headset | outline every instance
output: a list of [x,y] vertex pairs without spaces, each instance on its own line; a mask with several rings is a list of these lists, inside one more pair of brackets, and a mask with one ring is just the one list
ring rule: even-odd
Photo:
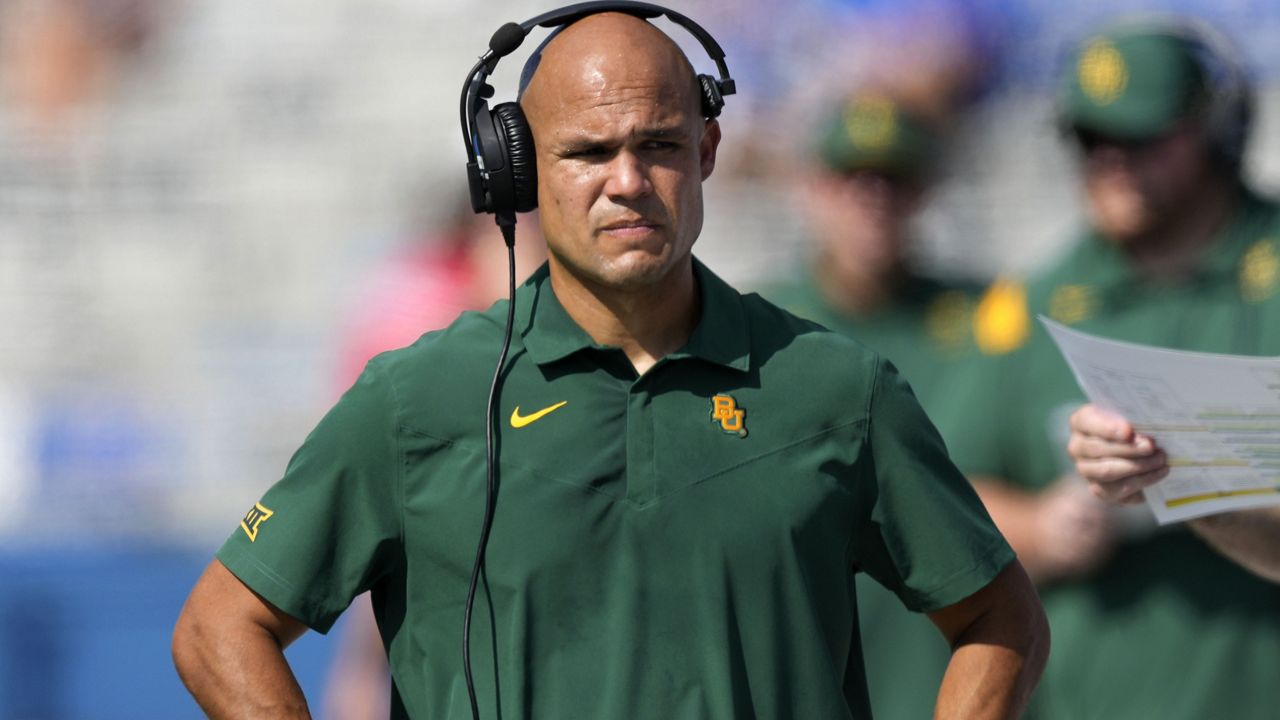
[[486,505],[467,596],[463,632],[463,663],[473,720],[480,718],[474,685],[470,652],[470,628],[478,582],[484,571],[485,553],[496,507],[495,448],[496,401],[513,331],[515,303],[515,273],[514,250],[516,214],[537,208],[537,178],[534,139],[518,101],[502,103],[490,109],[487,101],[495,91],[487,81],[500,59],[516,50],[534,27],[560,29],[586,16],[607,12],[620,12],[646,19],[662,16],[691,32],[717,66],[719,78],[704,74],[695,75],[701,92],[701,110],[705,119],[718,118],[724,104],[724,96],[736,93],[736,82],[730,77],[722,48],[706,30],[683,14],[650,3],[623,1],[580,2],[544,13],[522,23],[506,23],[490,39],[489,48],[467,74],[460,100],[461,127],[467,155],[467,174],[472,208],[477,214],[492,213],[507,245],[509,274],[507,316],[502,345],[488,397],[485,431],[486,441]]
[[[1239,169],[1246,148],[1255,106],[1255,89],[1242,54],[1226,35],[1206,22],[1197,19],[1158,13],[1131,16],[1109,24],[1100,31],[1091,34],[1090,39],[1102,33],[1114,36],[1125,36],[1141,34],[1162,34],[1183,42],[1191,49],[1206,83],[1207,101],[1202,115],[1212,151],[1232,169]],[[1064,91],[1060,97],[1059,118],[1065,117],[1060,108],[1066,100]]]

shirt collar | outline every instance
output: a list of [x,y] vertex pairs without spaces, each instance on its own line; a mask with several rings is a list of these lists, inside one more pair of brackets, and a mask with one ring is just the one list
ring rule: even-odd
[[[712,363],[744,371],[750,369],[750,341],[749,330],[740,294],[694,258],[693,267],[701,303],[701,317],[685,346],[667,356],[667,360],[695,357]],[[516,325],[530,358],[540,365],[552,363],[588,348],[606,350],[613,348],[598,344],[570,317],[557,298],[551,284],[548,267],[545,263],[526,281],[517,294]]]

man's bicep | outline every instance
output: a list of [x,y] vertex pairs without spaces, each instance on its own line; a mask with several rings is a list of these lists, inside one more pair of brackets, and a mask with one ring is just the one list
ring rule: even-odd
[[[1039,599],[1033,585],[1019,562],[1015,560],[1010,563],[988,583],[977,591],[955,603],[927,613],[927,615],[953,648],[966,640],[966,636],[974,627],[985,626],[1008,627],[1009,641],[1020,646],[1025,640],[1020,631],[1030,632],[1043,623]],[[999,644],[1004,632],[982,638],[984,642]]]
[[180,622],[193,622],[200,627],[215,628],[224,624],[249,625],[265,629],[277,640],[283,649],[303,634],[308,629],[304,623],[281,610],[263,598],[246,585],[218,560],[214,558],[206,568],[193,589],[182,612]]

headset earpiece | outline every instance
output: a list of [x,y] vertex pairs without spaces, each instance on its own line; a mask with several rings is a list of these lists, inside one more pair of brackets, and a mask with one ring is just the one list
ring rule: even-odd
[[709,119],[717,118],[725,105],[719,82],[716,78],[706,74],[699,74],[697,77],[701,91],[701,106],[703,117]]
[[493,112],[500,135],[504,140],[509,168],[510,181],[513,187],[512,196],[516,212],[527,212],[536,208],[538,204],[536,158],[533,136],[521,106],[516,102],[509,102],[496,105]]
[[1244,153],[1252,120],[1254,100],[1253,91],[1244,62],[1238,51],[1225,36],[1204,23],[1187,21],[1179,30],[1195,53],[1208,87],[1208,104],[1205,115],[1205,125],[1211,143],[1216,152],[1231,165],[1238,166]]
[[515,102],[502,103],[490,110],[487,103],[481,102],[474,119],[476,149],[474,154],[482,160],[487,180],[483,179],[478,171],[468,173],[474,211],[499,214],[531,211],[537,207],[537,188],[536,165],[532,135],[521,107]]

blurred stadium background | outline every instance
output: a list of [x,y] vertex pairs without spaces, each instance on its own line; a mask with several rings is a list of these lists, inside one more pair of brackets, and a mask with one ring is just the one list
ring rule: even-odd
[[[341,391],[343,339],[378,268],[407,244],[426,242],[455,212],[465,189],[456,113],[462,76],[501,21],[525,19],[552,6],[523,0],[470,3],[417,0],[0,0],[0,720],[97,720],[200,717],[168,663],[168,638],[182,599],[220,541],[282,469],[294,447]],[[941,273],[979,277],[1027,271],[1054,253],[1076,223],[1072,160],[1053,127],[1052,80],[1068,44],[1106,17],[1133,10],[1177,11],[1211,20],[1239,44],[1260,90],[1249,172],[1265,190],[1280,183],[1280,4],[1263,0],[1080,0],[669,0],[718,37],[742,93],[726,109],[721,164],[708,187],[708,224],[697,251],[710,265],[745,289],[800,270],[804,254],[803,220],[795,215],[790,179],[816,109],[843,88],[877,79],[907,82],[946,113],[952,137],[946,177],[922,223],[924,261]],[[289,651],[305,688],[317,699],[333,643],[310,635]],[[526,48],[498,69],[497,98],[510,99]],[[704,54],[674,30],[697,67],[710,71]]]

